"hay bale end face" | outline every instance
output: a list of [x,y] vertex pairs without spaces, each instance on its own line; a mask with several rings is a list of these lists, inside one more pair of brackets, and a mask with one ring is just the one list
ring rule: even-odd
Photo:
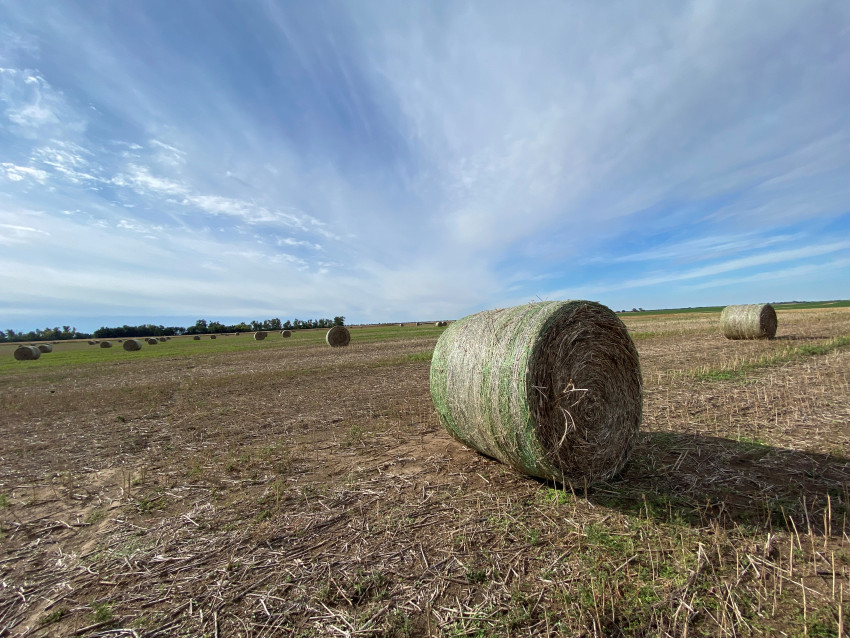
[[108,341],[104,341],[100,343],[100,348],[110,348],[112,347],[112,343]]
[[289,330],[282,330],[281,333],[280,333],[283,338],[290,338],[292,334],[293,333]]
[[254,339],[258,341],[264,340],[268,335],[269,334],[265,331],[259,331],[254,333]]
[[349,345],[350,341],[350,331],[344,326],[334,326],[326,333],[326,342],[332,347],[344,347]]
[[41,353],[51,353],[53,350],[53,346],[50,344],[41,344],[37,346],[37,347]]
[[38,347],[26,345],[27,346],[19,346],[14,352],[14,358],[20,361],[35,360],[39,359],[41,352]]
[[559,482],[608,479],[620,471],[628,460],[640,427],[642,412],[642,384],[638,353],[624,325],[609,308],[587,300],[537,303],[474,314],[452,323],[441,335],[434,350],[430,372],[431,395],[440,420],[449,433],[463,443],[526,474]]
[[720,323],[722,332],[726,338],[735,340],[744,339],[771,339],[775,337],[777,328],[777,316],[773,307],[769,304],[749,304],[747,305],[731,305],[724,308],[721,313]]
[[129,339],[124,341],[122,346],[125,351],[137,351],[141,350],[142,346],[142,341],[137,339]]

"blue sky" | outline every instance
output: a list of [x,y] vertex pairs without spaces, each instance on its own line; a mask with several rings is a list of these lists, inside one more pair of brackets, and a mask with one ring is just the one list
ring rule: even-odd
[[350,323],[455,318],[480,310],[542,299],[592,298],[616,309],[850,298],[850,2],[829,2],[461,2],[82,1],[0,2],[0,328],[27,329],[71,323],[81,330],[126,323],[191,324],[198,318],[222,321],[346,316]]

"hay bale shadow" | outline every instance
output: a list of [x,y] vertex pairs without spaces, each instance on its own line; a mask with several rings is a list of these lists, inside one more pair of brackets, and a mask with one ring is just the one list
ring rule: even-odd
[[719,437],[667,432],[643,432],[629,463],[616,479],[595,485],[588,490],[587,497],[591,502],[659,521],[700,526],[751,527],[773,530],[810,530],[816,535],[845,533],[850,482],[850,459],[840,456],[773,447],[754,440],[733,440]]

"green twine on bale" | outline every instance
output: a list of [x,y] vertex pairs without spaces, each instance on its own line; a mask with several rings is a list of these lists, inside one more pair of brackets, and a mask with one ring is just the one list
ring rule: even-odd
[[731,305],[724,308],[721,313],[720,323],[722,332],[726,338],[735,340],[744,339],[771,339],[775,337],[778,323],[776,312],[770,304],[747,304],[743,305]]
[[638,353],[624,325],[610,309],[598,303],[585,301],[560,301],[539,303],[478,313],[454,322],[441,334],[433,354],[430,375],[431,396],[441,421],[450,434],[463,443],[526,474],[558,482],[604,480],[617,474],[627,462],[640,426],[642,411],[642,385]]

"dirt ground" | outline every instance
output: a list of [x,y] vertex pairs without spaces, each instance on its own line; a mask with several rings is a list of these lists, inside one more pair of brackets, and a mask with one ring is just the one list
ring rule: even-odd
[[402,337],[334,349],[318,345],[257,350],[170,357],[0,375],[0,636],[524,636],[843,635],[843,601],[850,597],[847,525],[850,425],[850,308],[827,310],[780,310],[777,340],[732,342],[719,335],[717,314],[637,315],[624,319],[640,352],[644,386],[644,417],[641,436],[627,469],[617,479],[593,486],[553,485],[523,476],[455,442],[440,426],[430,400],[428,359],[437,337]]

